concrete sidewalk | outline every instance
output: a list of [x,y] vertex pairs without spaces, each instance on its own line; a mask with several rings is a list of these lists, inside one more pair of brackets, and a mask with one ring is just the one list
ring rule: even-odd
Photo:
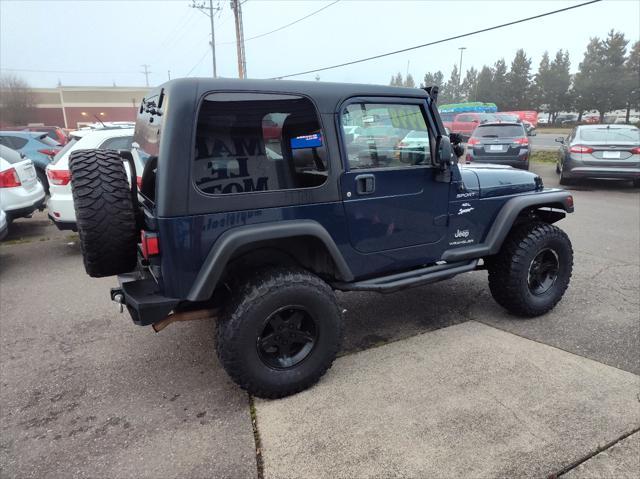
[[640,425],[640,378],[636,375],[471,321],[341,358],[317,386],[294,396],[276,401],[256,401],[257,420],[262,446],[265,478],[318,477],[546,477],[594,453],[600,447],[628,434]]

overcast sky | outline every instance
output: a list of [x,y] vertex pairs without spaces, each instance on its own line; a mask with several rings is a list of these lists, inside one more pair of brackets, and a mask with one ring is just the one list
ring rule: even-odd
[[[171,70],[171,77],[212,76],[209,19],[185,0],[98,1],[0,0],[0,67],[3,73],[14,73],[23,77],[33,86],[52,87],[60,81],[65,85],[102,85],[145,86],[141,64],[150,64],[150,85],[163,83]],[[288,74],[387,52],[531,16],[582,2],[559,1],[367,1],[341,0],[315,15],[283,30],[246,43],[248,77],[264,78]],[[419,83],[426,71],[442,70],[447,79],[453,65],[459,62],[459,47],[465,47],[462,70],[493,63],[502,56],[509,64],[518,48],[523,48],[532,59],[534,73],[544,50],[569,49],[573,72],[581,60],[589,37],[603,37],[612,28],[622,31],[632,43],[640,38],[640,0],[608,0],[563,13],[486,33],[372,61],[319,73],[321,80],[387,84],[392,73],[409,71]],[[245,39],[278,28],[330,4],[332,0],[279,1],[265,0],[246,0],[242,7]],[[222,8],[215,18],[218,76],[237,77],[234,19],[227,0],[216,2]],[[311,81],[315,74],[295,77]]]

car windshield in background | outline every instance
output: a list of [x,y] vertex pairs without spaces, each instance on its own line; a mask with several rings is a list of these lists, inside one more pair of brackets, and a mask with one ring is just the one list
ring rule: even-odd
[[20,153],[14,150],[3,145],[0,145],[0,158],[5,160],[11,164],[17,163],[26,159]]
[[426,132],[418,131],[414,131],[416,130],[412,131],[407,135],[407,138],[411,138],[418,139],[427,138],[427,134]]
[[511,138],[516,137],[521,137],[525,135],[524,132],[523,127],[519,125],[509,125],[505,124],[503,125],[494,125],[478,126],[473,135],[475,137],[494,137],[492,138],[501,137],[507,137]]
[[580,138],[585,141],[599,141],[612,143],[621,142],[627,142],[640,143],[640,130],[637,128],[584,128],[580,134]]

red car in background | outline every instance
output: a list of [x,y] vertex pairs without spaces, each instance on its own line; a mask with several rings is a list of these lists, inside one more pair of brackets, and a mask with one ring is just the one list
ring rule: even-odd
[[465,141],[466,140],[471,137],[476,127],[483,122],[492,121],[498,121],[496,114],[490,113],[482,113],[469,112],[465,113],[460,113],[456,115],[451,123],[449,127],[451,133],[457,133],[461,135]]
[[40,132],[47,133],[47,136],[58,143],[62,146],[66,144],[70,140],[62,128],[55,126],[16,126],[12,127],[3,128],[4,131],[21,131]]

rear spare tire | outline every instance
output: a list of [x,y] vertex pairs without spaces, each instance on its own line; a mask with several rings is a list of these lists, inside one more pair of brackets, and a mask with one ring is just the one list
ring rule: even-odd
[[137,230],[131,192],[123,162],[117,151],[109,150],[79,150],[72,153],[70,159],[71,184],[78,231],[86,272],[93,277],[104,277],[129,272],[135,268],[137,259]]

